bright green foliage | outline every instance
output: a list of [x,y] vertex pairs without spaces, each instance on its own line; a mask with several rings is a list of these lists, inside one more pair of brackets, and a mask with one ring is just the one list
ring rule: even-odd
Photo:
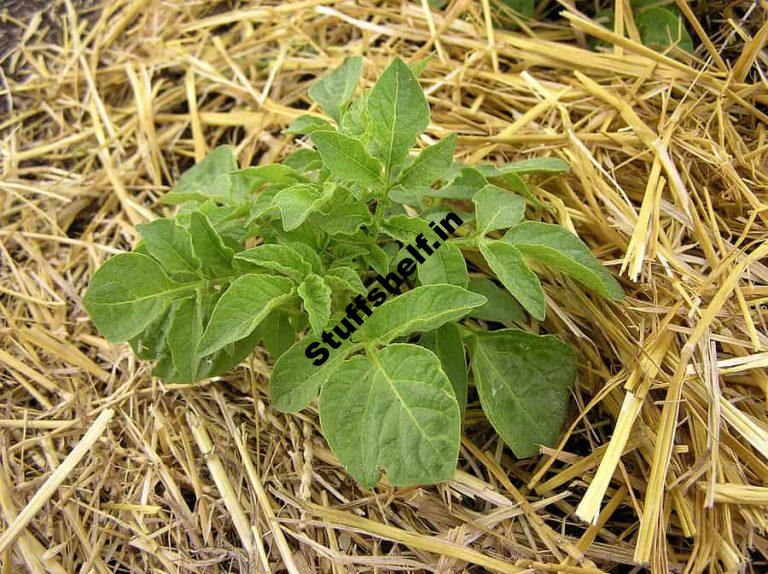
[[[430,59],[409,66],[396,59],[373,87],[356,95],[363,60],[349,57],[342,66],[313,85],[309,95],[329,117],[301,116],[285,131],[304,145],[279,164],[238,167],[232,147],[220,146],[184,174],[163,202],[179,205],[176,216],[136,226],[142,240],[134,251],[112,257],[94,273],[83,303],[99,330],[111,341],[129,341],[138,358],[155,361],[153,375],[171,383],[190,383],[228,373],[261,342],[273,361],[270,388],[272,406],[283,412],[297,412],[318,399],[322,428],[334,453],[363,487],[373,487],[384,471],[393,486],[449,480],[455,471],[463,410],[476,398],[467,373],[471,371],[482,409],[503,440],[520,457],[534,455],[540,445],[555,442],[565,417],[576,370],[574,352],[553,337],[495,328],[526,325],[528,315],[543,321],[547,305],[542,285],[528,263],[563,273],[596,294],[618,300],[623,294],[620,286],[574,234],[553,224],[524,220],[529,205],[533,215],[546,207],[522,178],[534,174],[548,178],[568,168],[559,158],[536,158],[500,166],[467,166],[452,161],[458,138],[454,133],[426,147],[417,139],[429,124],[429,108],[417,78]],[[402,293],[375,302],[376,274],[386,275],[404,266],[411,269]],[[451,212],[465,222],[447,235],[437,231]],[[431,245],[422,264],[406,245]]]

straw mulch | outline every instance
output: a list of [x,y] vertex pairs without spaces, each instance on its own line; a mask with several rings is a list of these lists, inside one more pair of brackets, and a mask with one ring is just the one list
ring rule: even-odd
[[[768,373],[768,245],[766,37],[765,5],[697,1],[686,11],[698,48],[694,57],[643,48],[628,12],[613,32],[598,27],[573,7],[555,20],[523,23],[512,31],[493,29],[488,1],[454,0],[444,12],[429,12],[424,1],[177,2],[118,0],[82,12],[65,0],[25,23],[7,16],[21,43],[2,63],[0,262],[0,491],[2,572],[197,572],[540,571],[582,573],[607,571],[766,572],[768,557]],[[361,491],[339,466],[321,437],[315,410],[285,417],[269,407],[269,366],[261,350],[226,377],[189,388],[171,387],[149,377],[150,365],[134,360],[127,346],[108,343],[95,332],[80,302],[90,275],[107,257],[136,243],[135,224],[167,212],[157,201],[185,169],[218,143],[235,143],[242,164],[275,162],[300,144],[280,130],[310,105],[305,93],[315,77],[353,53],[366,55],[365,82],[372,82],[395,53],[411,61],[437,52],[422,78],[433,108],[432,136],[457,131],[460,160],[475,162],[557,155],[573,166],[568,177],[539,180],[535,192],[554,209],[535,214],[574,229],[622,280],[629,297],[617,304],[591,297],[575,284],[553,273],[547,283],[548,320],[532,328],[558,334],[579,349],[580,373],[571,415],[559,445],[530,460],[516,460],[500,443],[475,404],[470,405],[456,478],[438,487]],[[589,36],[603,40],[601,50],[590,49]]]

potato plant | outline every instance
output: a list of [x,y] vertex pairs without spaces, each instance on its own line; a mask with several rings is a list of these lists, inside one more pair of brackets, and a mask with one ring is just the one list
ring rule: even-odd
[[[182,175],[174,189],[162,197],[162,203],[178,205],[177,215],[136,226],[142,240],[132,252],[113,256],[93,274],[84,303],[95,325],[108,340],[129,342],[138,358],[155,361],[153,374],[168,383],[191,383],[227,373],[261,342],[275,362],[270,381],[271,403],[282,412],[298,412],[317,398],[323,434],[339,459],[362,486],[375,486],[384,471],[393,486],[432,483],[452,478],[456,466],[469,371],[488,420],[517,457],[528,457],[556,439],[565,417],[576,372],[575,351],[552,335],[538,336],[524,330],[526,314],[543,321],[546,310],[544,291],[529,263],[557,268],[597,294],[618,300],[623,290],[576,236],[557,225],[525,220],[526,206],[540,205],[521,177],[534,172],[561,172],[567,168],[559,159],[545,158],[509,164],[469,166],[454,161],[455,133],[414,152],[418,136],[429,126],[429,105],[417,79],[422,63],[411,67],[396,58],[372,88],[357,94],[364,61],[354,56],[316,83],[308,93],[326,115],[302,115],[287,129],[304,144],[280,163],[239,168],[232,147],[220,146]],[[411,289],[373,305],[364,321],[350,321],[350,301],[372,300],[374,278],[388,276],[408,254],[404,245],[424,240],[439,246],[410,276]],[[349,329],[320,361],[309,351],[330,338],[328,328],[346,320]],[[463,224],[454,236],[437,237],[435,224],[453,212]]]

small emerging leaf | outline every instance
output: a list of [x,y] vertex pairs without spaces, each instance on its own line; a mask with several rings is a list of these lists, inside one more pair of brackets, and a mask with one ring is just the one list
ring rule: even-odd
[[468,289],[487,298],[486,304],[471,311],[469,317],[506,324],[511,323],[517,323],[522,324],[526,318],[524,311],[518,302],[506,291],[497,286],[494,282],[486,278],[472,278],[469,282]]
[[239,252],[234,259],[235,263],[240,267],[250,271],[254,267],[274,270],[287,276],[298,282],[313,270],[311,265],[303,258],[299,252],[290,245],[274,244],[264,244]]
[[216,199],[224,202],[231,200],[231,184],[227,175],[238,169],[237,163],[232,146],[226,145],[215,148],[201,161],[182,174],[173,190],[161,198],[161,203],[177,204],[189,201],[205,201],[209,199]]
[[437,179],[450,167],[455,149],[457,136],[453,132],[437,143],[422,150],[410,166],[404,168],[395,181],[395,185],[408,189],[430,185]]
[[282,216],[283,226],[286,231],[294,230],[305,221],[310,214],[318,209],[331,198],[332,190],[315,184],[300,183],[292,185],[281,190],[274,195],[274,202],[280,210]]
[[196,276],[200,266],[200,262],[193,251],[192,239],[187,229],[177,224],[174,220],[162,218],[149,223],[137,225],[137,230],[144,240],[145,245],[150,255],[162,264],[166,272],[170,274],[179,274],[183,276]]
[[323,119],[317,116],[307,115],[306,114],[300,116],[293,121],[288,128],[284,130],[284,133],[289,134],[310,134],[315,131],[320,130],[333,130],[333,126]]
[[231,262],[235,252],[223,242],[222,238],[212,225],[207,216],[199,212],[192,212],[190,220],[190,232],[195,252],[201,263],[203,271],[210,277],[221,277],[232,274]]
[[418,276],[422,285],[437,284],[451,284],[466,288],[468,283],[468,277],[466,263],[460,249],[456,246],[450,243],[444,243],[418,267]]
[[281,412],[291,413],[299,411],[307,406],[317,395],[321,386],[327,379],[330,373],[343,362],[344,358],[359,347],[351,345],[348,340],[342,342],[342,346],[338,349],[331,351],[328,359],[322,365],[316,366],[311,359],[307,358],[306,351],[312,345],[320,345],[319,338],[312,336],[306,336],[280,356],[275,364],[270,379],[270,392],[271,404]]

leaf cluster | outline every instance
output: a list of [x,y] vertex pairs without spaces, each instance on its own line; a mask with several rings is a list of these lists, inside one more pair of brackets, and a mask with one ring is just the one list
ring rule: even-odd
[[[188,171],[161,201],[179,206],[175,216],[136,226],[142,239],[132,252],[111,257],[93,276],[83,303],[100,332],[111,341],[128,341],[139,358],[155,361],[153,374],[170,383],[190,383],[229,372],[261,342],[275,362],[270,383],[273,406],[285,412],[299,411],[319,396],[321,427],[332,449],[362,486],[374,486],[385,470],[392,485],[431,483],[451,478],[456,464],[463,413],[467,402],[470,369],[482,408],[499,434],[519,457],[528,457],[556,439],[565,416],[577,366],[572,349],[552,336],[538,336],[521,329],[528,314],[539,321],[545,317],[546,299],[534,265],[557,269],[602,296],[620,299],[623,290],[576,236],[557,225],[525,220],[526,211],[541,207],[522,177],[535,172],[556,173],[567,169],[559,159],[545,158],[504,165],[467,166],[454,161],[455,133],[413,151],[429,123],[429,106],[417,78],[424,61],[410,67],[397,58],[370,89],[358,92],[364,61],[354,56],[316,83],[308,94],[326,115],[302,115],[287,129],[305,144],[278,164],[238,167],[233,148],[221,145]],[[373,276],[394,270],[403,256],[403,245],[421,234],[436,239],[428,223],[458,210],[466,224],[419,267],[412,289],[383,303],[319,366],[307,359],[307,350],[340,318],[352,297],[365,295]]]

